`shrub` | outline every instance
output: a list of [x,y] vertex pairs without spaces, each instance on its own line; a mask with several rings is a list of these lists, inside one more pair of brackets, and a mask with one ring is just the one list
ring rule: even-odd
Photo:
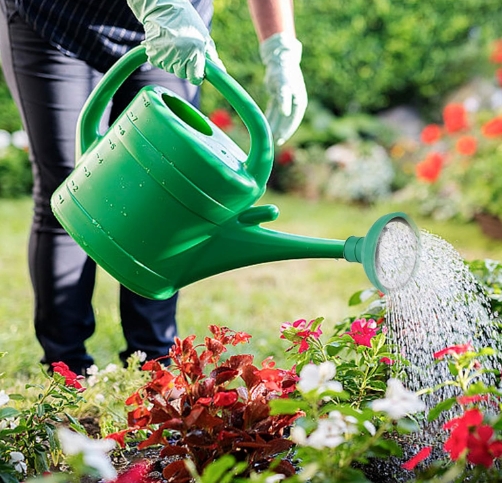
[[32,174],[27,151],[10,146],[4,150],[0,150],[0,198],[12,198],[22,196],[30,193],[32,185]]
[[[502,18],[499,2],[495,0],[471,0],[423,2],[416,0],[380,0],[372,3],[362,0],[296,0],[295,7],[297,34],[304,46],[302,65],[310,99],[317,98],[328,108],[340,113],[356,110],[371,111],[414,100],[420,103],[434,103],[447,92],[465,82],[479,67],[480,49],[496,37]],[[263,108],[265,93],[262,85],[263,71],[258,52],[258,43],[255,36],[245,2],[222,1],[216,3],[213,25],[213,36],[220,55],[232,75],[246,88]],[[205,99],[214,110],[214,98]]]

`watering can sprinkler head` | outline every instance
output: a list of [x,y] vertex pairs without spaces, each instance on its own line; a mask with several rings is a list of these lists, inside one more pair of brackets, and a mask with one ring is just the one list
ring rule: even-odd
[[361,263],[369,279],[375,287],[384,293],[404,287],[413,277],[418,266],[420,255],[420,237],[419,230],[411,219],[405,213],[398,212],[385,215],[378,219],[372,226],[365,237],[350,237],[346,240],[344,250],[344,258],[348,261],[353,261]]

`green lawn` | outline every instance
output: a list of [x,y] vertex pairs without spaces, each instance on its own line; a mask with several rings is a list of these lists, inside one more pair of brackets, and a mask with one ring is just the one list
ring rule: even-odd
[[[347,305],[348,298],[356,291],[369,286],[361,265],[331,260],[296,260],[268,264],[245,268],[219,275],[184,288],[181,292],[178,316],[180,336],[196,333],[205,336],[207,324],[216,324],[247,331],[253,335],[253,347],[260,359],[273,354],[279,363],[283,360],[285,343],[278,338],[281,323],[302,318],[324,317],[326,329],[351,313]],[[31,199],[16,200],[0,200],[0,214],[2,221],[2,242],[0,246],[0,351],[8,352],[7,356],[0,360],[0,373],[5,372],[1,386],[6,387],[38,371],[37,364],[42,354],[32,328],[32,298],[26,259]],[[318,202],[282,195],[267,193],[262,203],[275,203],[281,211],[278,221],[268,224],[269,228],[304,235],[344,239],[351,235],[364,236],[371,225],[381,215],[396,210],[396,206],[384,205],[368,208],[341,205],[333,202]],[[103,367],[110,362],[118,363],[117,353],[124,347],[117,310],[117,283],[101,270],[99,270],[95,300],[98,328],[88,345],[99,367]],[[446,239],[468,260],[487,258],[502,259],[502,242],[490,240],[483,236],[476,225],[436,222],[414,217],[412,208],[400,206],[399,209],[412,215],[419,226]]]

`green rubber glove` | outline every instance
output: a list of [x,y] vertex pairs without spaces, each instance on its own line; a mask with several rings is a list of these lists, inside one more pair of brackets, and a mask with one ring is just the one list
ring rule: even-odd
[[224,69],[216,51],[215,45],[203,21],[191,3],[187,0],[126,0],[134,14],[143,25],[145,30],[145,41],[146,53],[151,64],[188,81],[196,85],[200,85],[204,78],[206,56]]
[[265,84],[270,95],[270,100],[266,110],[266,114],[273,134],[277,144],[282,145],[293,135],[302,121],[308,102],[307,94],[303,76],[300,66],[302,50],[302,45],[297,39],[290,35],[282,33],[272,35],[260,44],[260,52],[261,58],[266,68]]

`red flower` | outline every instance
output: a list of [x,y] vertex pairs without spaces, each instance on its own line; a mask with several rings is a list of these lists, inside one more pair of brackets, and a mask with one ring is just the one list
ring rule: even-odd
[[154,479],[148,476],[152,469],[150,464],[146,461],[142,461],[135,464],[117,477],[114,481],[114,483],[154,483]]
[[125,447],[125,438],[127,435],[131,430],[132,429],[126,429],[116,432],[117,433],[112,433],[106,436],[106,439],[111,439],[115,441],[123,448]]
[[285,148],[280,151],[277,157],[277,163],[280,165],[285,166],[290,164],[294,162],[295,156],[295,151],[291,148]]
[[417,465],[419,463],[426,459],[430,454],[432,450],[432,446],[429,446],[422,449],[413,457],[406,462],[402,464],[403,468],[410,471],[414,469]]
[[482,423],[483,415],[478,409],[472,409],[465,412],[463,416],[454,418],[443,425],[443,428],[451,431],[450,437],[446,441],[444,445],[444,450],[450,454],[451,459],[455,461],[459,459],[460,457],[468,447],[469,428],[478,426]]
[[457,140],[456,145],[456,151],[460,154],[468,156],[475,154],[477,150],[477,139],[472,136],[462,136]]
[[395,361],[387,357],[382,357],[380,360],[380,362],[388,365],[394,365],[395,363]]
[[493,48],[490,57],[490,61],[493,63],[502,63],[502,40],[496,40],[493,44]]
[[502,135],[502,117],[498,117],[489,121],[482,126],[482,132],[484,136],[488,138],[492,138],[497,137]]
[[425,159],[416,165],[416,175],[418,178],[431,183],[435,182],[438,178],[441,172],[444,160],[444,156],[437,152],[429,153]]
[[64,382],[66,386],[76,388],[80,392],[85,391],[85,389],[78,381],[85,378],[82,376],[77,376],[77,374],[70,370],[68,366],[63,362],[52,363],[53,370],[65,378]]
[[212,122],[218,127],[223,130],[226,131],[230,130],[233,126],[233,122],[231,117],[227,110],[221,109],[216,109],[209,117]]
[[460,355],[466,352],[473,351],[475,350],[470,343],[466,343],[468,344],[450,346],[435,353],[433,355],[434,358],[440,360],[446,355]]
[[448,133],[452,133],[460,131],[464,129],[468,128],[467,115],[465,108],[462,104],[457,104],[453,103],[445,106],[443,113],[443,117],[445,128]]
[[461,396],[457,397],[457,402],[462,405],[466,405],[475,403],[480,402],[484,402],[489,400],[489,394],[485,394],[483,395]]
[[238,400],[238,396],[236,391],[222,391],[216,393],[213,399],[213,404],[218,407],[227,407],[232,405]]
[[425,144],[433,144],[441,138],[442,131],[440,126],[436,124],[430,124],[425,126],[421,133],[421,141]]
[[502,456],[502,441],[493,440],[494,430],[491,426],[482,424],[483,420],[483,414],[477,409],[472,409],[465,412],[463,416],[455,418],[444,424],[443,428],[451,431],[450,436],[444,444],[444,448],[449,454],[454,461],[460,458],[463,454],[467,454],[467,460],[474,465],[481,465],[490,468],[493,464],[494,459]]
[[493,427],[486,425],[480,425],[469,434],[467,444],[469,451],[466,459],[472,464],[485,466],[486,468],[490,468],[493,464],[494,459],[502,455],[502,441],[493,441],[492,439],[494,432]]
[[371,347],[371,339],[376,335],[377,331],[377,324],[374,319],[365,320],[364,318],[353,321],[351,325],[351,330],[347,334],[354,340],[357,345],[361,345]]
[[502,68],[498,68],[495,73],[498,84],[502,86]]

